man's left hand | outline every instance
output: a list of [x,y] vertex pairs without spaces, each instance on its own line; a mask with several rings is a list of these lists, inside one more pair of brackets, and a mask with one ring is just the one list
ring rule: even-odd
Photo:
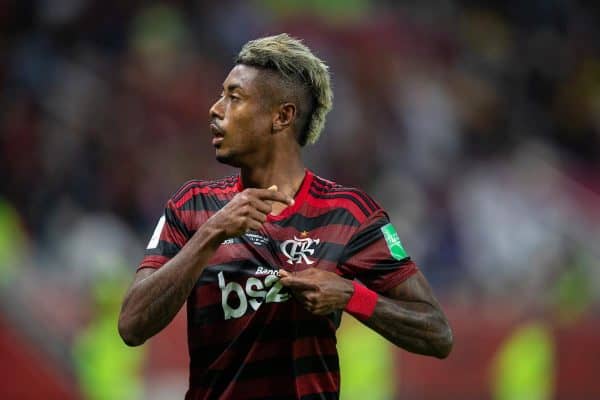
[[289,288],[296,299],[310,312],[317,315],[326,315],[345,308],[354,291],[352,281],[345,279],[334,273],[314,268],[310,268],[299,272],[293,273],[280,269],[279,272],[280,281],[283,286]]

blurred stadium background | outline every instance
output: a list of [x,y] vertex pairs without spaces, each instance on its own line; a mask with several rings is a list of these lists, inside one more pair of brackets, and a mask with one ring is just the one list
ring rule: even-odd
[[214,161],[207,125],[207,112],[241,45],[252,38],[285,31],[300,37],[332,66],[335,105],[320,143],[305,150],[307,165],[321,175],[366,189],[388,210],[407,249],[431,281],[455,329],[455,350],[445,362],[411,355],[376,339],[347,316],[340,333],[344,399],[600,399],[600,320],[598,316],[600,293],[600,11],[592,2],[560,0],[500,1],[391,1],[341,0],[167,1],[163,2],[70,0],[4,1],[0,2],[0,376],[0,399],[180,399],[186,388],[185,316],[180,314],[170,327],[141,348],[127,349],[117,338],[116,317],[121,299],[167,197],[188,179],[218,177],[235,172]]

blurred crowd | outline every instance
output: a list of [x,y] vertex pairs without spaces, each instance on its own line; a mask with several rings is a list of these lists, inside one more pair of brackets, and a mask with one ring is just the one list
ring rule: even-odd
[[317,173],[340,183],[363,188],[387,209],[405,246],[432,283],[437,294],[449,302],[473,304],[500,302],[519,311],[585,313],[599,303],[600,181],[600,13],[578,1],[431,1],[230,1],[96,2],[89,0],[56,0],[52,1],[0,1],[0,256],[3,297],[22,305],[38,320],[53,319],[47,326],[57,341],[69,341],[90,315],[93,299],[89,287],[102,278],[130,279],[167,198],[187,179],[220,177],[236,171],[215,162],[208,126],[208,108],[217,97],[239,47],[252,38],[285,31],[300,38],[331,66],[335,104],[320,142],[304,149],[306,164]]

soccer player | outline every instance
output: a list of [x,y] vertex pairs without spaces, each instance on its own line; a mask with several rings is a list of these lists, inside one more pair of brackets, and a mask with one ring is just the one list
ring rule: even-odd
[[304,167],[301,157],[301,147],[318,139],[333,101],[328,67],[301,42],[285,34],[249,41],[242,49],[223,85],[222,95],[210,109],[210,127],[217,160],[241,169],[239,175],[217,180],[194,180],[183,185],[167,202],[122,305],[118,330],[127,345],[138,346],[164,328],[187,300],[188,342],[190,361],[189,388],[185,399],[338,399],[340,378],[335,334],[344,310],[395,344],[412,352],[444,358],[450,353],[453,340],[449,324],[423,275],[406,253],[385,211],[363,191],[325,180]]

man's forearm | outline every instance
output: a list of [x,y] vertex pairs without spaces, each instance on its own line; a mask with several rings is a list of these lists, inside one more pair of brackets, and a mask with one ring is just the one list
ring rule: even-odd
[[119,331],[124,341],[129,345],[138,346],[163,329],[174,317],[184,304],[207,262],[217,249],[220,242],[217,232],[208,228],[201,228],[187,243],[176,256],[159,269],[132,285],[124,301],[119,321]]
[[[332,272],[314,268],[310,268],[293,274],[283,269],[279,270],[280,283],[291,290],[296,300],[300,302],[305,309],[317,315],[328,315],[336,311],[344,309],[356,316],[368,326],[395,344],[411,352],[445,358],[452,348],[453,339],[450,327],[424,276],[419,272],[398,285],[390,289],[383,295],[379,295],[374,303],[364,298],[348,309],[351,298],[355,295],[360,297],[366,294],[357,293],[351,280],[345,279]],[[358,311],[366,306],[368,310]]]
[[373,316],[362,322],[398,346],[415,353],[434,356],[440,358],[446,358],[452,347],[452,333],[448,323],[442,312],[431,304],[423,302],[394,300],[383,296],[379,296]]

